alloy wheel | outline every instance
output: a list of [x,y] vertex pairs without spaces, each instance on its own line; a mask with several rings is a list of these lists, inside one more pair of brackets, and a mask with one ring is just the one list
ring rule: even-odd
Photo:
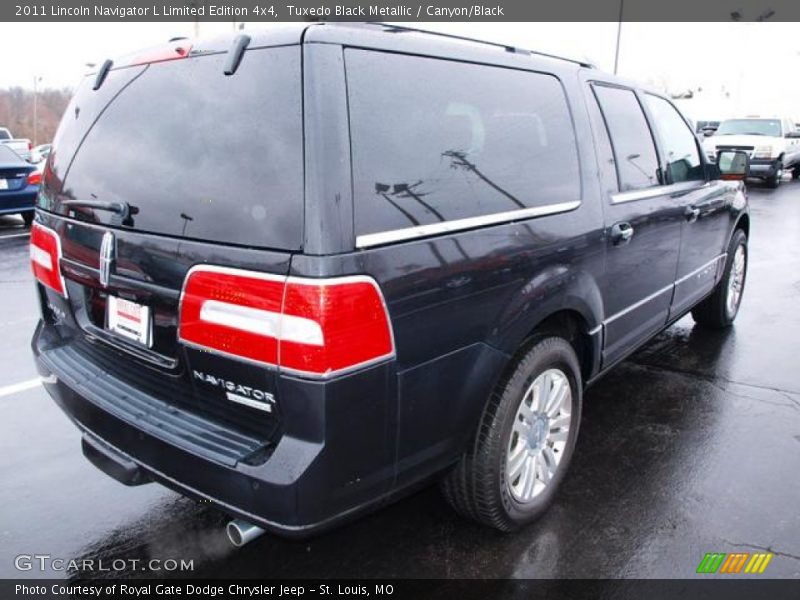
[[523,396],[514,419],[506,456],[505,480],[508,491],[515,500],[521,503],[529,503],[545,490],[553,478],[564,453],[571,423],[572,395],[569,379],[560,369],[553,368],[545,371],[535,378]]
[[737,248],[735,252],[728,284],[726,299],[726,309],[731,317],[736,314],[741,298],[744,285],[746,269],[746,254],[744,246],[740,244]]

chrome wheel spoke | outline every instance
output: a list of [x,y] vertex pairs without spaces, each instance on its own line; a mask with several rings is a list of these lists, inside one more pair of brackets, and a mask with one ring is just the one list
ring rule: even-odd
[[528,498],[532,497],[536,481],[536,471],[538,463],[537,457],[531,456],[527,462],[525,484],[521,491],[523,497]]
[[543,461],[539,461],[542,463],[542,470],[545,484],[549,482],[556,468],[557,464],[552,448],[547,447],[542,452]]
[[525,421],[530,422],[532,418],[534,412],[533,407],[533,396],[531,393],[530,397],[531,399],[530,404],[526,402],[528,396],[523,400],[518,411],[518,415],[523,417]]
[[516,432],[518,434],[518,438],[521,442],[527,439],[529,433],[530,427],[526,421],[522,419],[518,416],[515,420],[513,427],[513,432]]
[[555,430],[568,429],[571,419],[570,415],[562,413],[558,418],[551,420],[550,425],[550,430],[551,432]]
[[528,457],[524,444],[518,443],[518,447],[513,455],[508,458],[507,465],[507,477],[509,481],[515,481],[518,476],[522,471]]
[[552,398],[545,411],[550,418],[555,417],[560,411],[563,405],[564,401],[568,396],[570,390],[568,382],[564,378],[560,378],[556,381],[559,383],[554,384],[551,394]]
[[549,482],[551,478],[551,474],[547,464],[545,460],[540,460],[538,463],[539,480],[546,486]]
[[541,378],[537,378],[531,386],[531,397],[530,410],[533,412],[541,411],[542,404],[546,399],[546,389]]

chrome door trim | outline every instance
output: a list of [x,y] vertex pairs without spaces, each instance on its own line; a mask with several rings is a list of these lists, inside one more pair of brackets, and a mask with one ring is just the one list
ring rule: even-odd
[[675,284],[676,286],[693,277],[704,270],[718,262],[721,259],[727,259],[727,251],[717,256],[713,259],[704,264],[698,268],[676,280]]
[[609,317],[603,321],[604,326],[612,322],[645,304],[665,293],[672,290],[676,283],[672,283],[655,292]]
[[727,252],[719,255],[710,261],[677,280],[673,283],[666,286],[633,304],[607,318],[602,322],[604,326],[614,321],[623,316],[672,289],[678,285],[694,276],[720,260],[727,258]]
[[485,226],[512,222],[519,220],[558,214],[575,210],[581,205],[581,200],[573,201],[473,217],[417,226],[356,236],[356,248],[366,248],[445,233],[455,232]]

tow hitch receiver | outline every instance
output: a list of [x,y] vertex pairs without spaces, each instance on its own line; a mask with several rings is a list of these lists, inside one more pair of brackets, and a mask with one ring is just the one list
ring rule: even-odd
[[128,486],[136,486],[151,482],[150,478],[134,461],[85,432],[82,438],[82,450],[85,457],[100,470],[120,482]]

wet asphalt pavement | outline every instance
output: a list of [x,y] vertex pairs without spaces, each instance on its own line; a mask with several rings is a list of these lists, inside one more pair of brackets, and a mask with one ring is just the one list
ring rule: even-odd
[[[800,577],[800,188],[800,181],[786,181],[777,191],[751,184],[752,226],[749,273],[742,308],[734,328],[721,334],[697,329],[689,316],[667,330],[587,392],[578,446],[571,469],[554,505],[540,521],[513,535],[505,535],[465,522],[449,510],[435,486],[337,530],[306,542],[286,541],[267,534],[239,551],[232,548],[224,534],[225,516],[211,507],[183,498],[154,484],[129,489],[106,476],[82,458],[79,433],[39,387],[9,391],[8,385],[28,382],[36,377],[28,343],[38,315],[21,221],[0,216],[0,573],[0,577],[69,577],[77,573],[16,571],[13,558],[20,554],[44,554],[67,559],[193,559],[194,570],[183,575],[205,577],[521,577],[601,577],[692,578],[705,552],[774,552],[765,577]],[[130,570],[118,574],[130,576],[181,576],[177,573]],[[85,570],[80,577],[111,576]]]

